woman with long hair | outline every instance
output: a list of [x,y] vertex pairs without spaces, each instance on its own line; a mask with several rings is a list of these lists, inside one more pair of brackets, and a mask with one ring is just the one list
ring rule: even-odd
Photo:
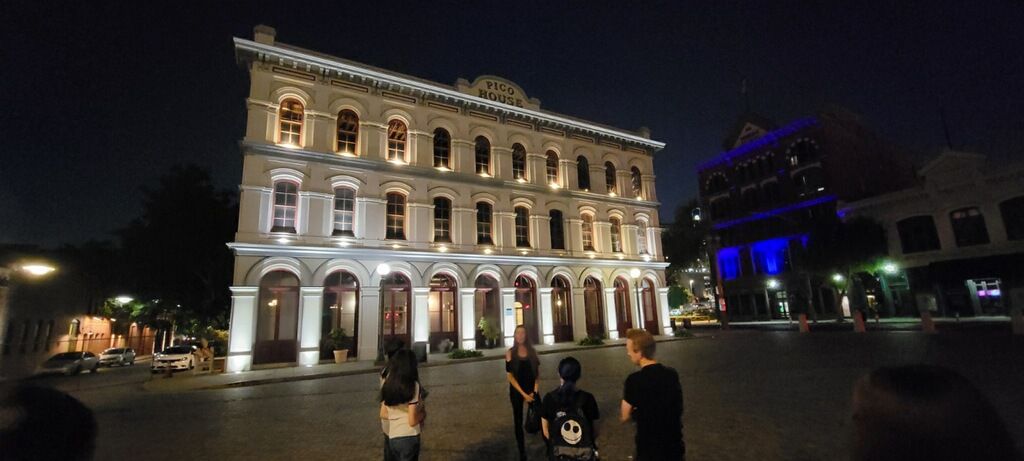
[[578,360],[570,356],[559,361],[558,370],[560,381],[559,386],[544,396],[542,403],[542,432],[549,446],[551,459],[564,459],[559,456],[568,456],[572,459],[596,459],[597,451],[595,442],[598,434],[596,422],[600,417],[596,400],[591,393],[579,389],[577,385],[582,373],[582,367]]
[[420,434],[426,413],[421,398],[422,393],[418,379],[417,358],[411,350],[402,349],[395,352],[388,364],[382,380],[380,414],[382,429],[385,435],[384,454],[384,461],[417,461],[420,449]]
[[526,460],[525,439],[523,420],[524,404],[531,403],[537,398],[537,394],[539,382],[539,358],[529,339],[525,326],[519,324],[514,331],[514,344],[505,354],[507,378],[509,383],[509,395],[513,412],[516,439],[520,460]]

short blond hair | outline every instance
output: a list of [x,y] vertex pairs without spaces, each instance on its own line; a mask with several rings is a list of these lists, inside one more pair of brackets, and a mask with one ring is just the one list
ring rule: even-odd
[[628,330],[626,334],[627,339],[632,341],[633,351],[640,351],[643,357],[649,359],[653,359],[656,351],[656,342],[652,334],[643,329],[632,328]]

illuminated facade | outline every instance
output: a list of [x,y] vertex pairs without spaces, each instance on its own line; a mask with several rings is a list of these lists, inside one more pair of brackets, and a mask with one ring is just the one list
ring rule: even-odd
[[854,200],[903,187],[912,179],[913,173],[904,152],[870,134],[853,114],[839,109],[796,120],[780,128],[764,118],[750,115],[741,118],[723,145],[726,151],[698,166],[701,205],[710,221],[713,272],[718,280],[719,300],[732,320],[762,320],[786,318],[797,309],[802,309],[814,318],[838,315],[838,304],[833,287],[820,278],[801,269],[798,254],[810,230],[819,220],[835,218],[837,200]]
[[[488,345],[481,323],[496,331],[498,344],[509,344],[514,326],[523,323],[537,343],[574,341],[590,335],[616,337],[628,327],[641,325],[661,335],[668,331],[667,302],[652,156],[665,145],[650,139],[648,131],[627,132],[545,111],[512,82],[490,75],[448,86],[277,43],[274,30],[260,25],[253,40],[235,39],[236,54],[250,74],[238,232],[230,246],[236,256],[228,363],[229,372],[275,362],[314,364],[330,356],[321,339],[339,327],[355,340],[349,354],[358,360],[375,359],[381,342],[428,343],[436,351],[445,343],[470,350]],[[635,281],[628,274],[635,267],[643,274]]]

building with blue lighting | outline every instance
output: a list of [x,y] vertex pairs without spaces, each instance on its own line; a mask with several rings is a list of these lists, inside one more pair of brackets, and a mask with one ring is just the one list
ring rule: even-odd
[[701,204],[712,224],[711,239],[713,272],[716,276],[721,308],[733,320],[785,319],[793,312],[806,312],[813,318],[840,316],[835,289],[820,276],[801,269],[800,254],[811,228],[822,219],[836,219],[837,202],[855,200],[902,188],[911,182],[914,175],[909,153],[875,135],[862,124],[857,116],[841,109],[833,109],[779,126],[762,117],[749,114],[741,118],[722,145],[726,151],[698,166]]

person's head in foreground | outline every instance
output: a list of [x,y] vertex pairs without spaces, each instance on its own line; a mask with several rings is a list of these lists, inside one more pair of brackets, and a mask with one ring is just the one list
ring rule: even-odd
[[0,389],[0,460],[22,461],[35,460],[92,460],[94,454],[97,425],[92,411],[76,399],[62,392],[48,388],[29,385],[20,385],[4,390]]
[[414,352],[408,349],[400,349],[394,353],[387,365],[386,377],[381,390],[382,399],[386,405],[391,406],[402,404],[413,400],[418,379],[418,365],[417,358]]
[[627,353],[631,361],[636,365],[641,365],[641,360],[653,360],[656,349],[656,343],[654,337],[648,331],[641,329],[629,329],[626,334],[627,339],[626,344]]
[[857,380],[853,392],[852,415],[854,425],[853,460],[1020,460],[1013,441],[995,410],[979,390],[960,374],[942,367],[925,365],[879,368]]

